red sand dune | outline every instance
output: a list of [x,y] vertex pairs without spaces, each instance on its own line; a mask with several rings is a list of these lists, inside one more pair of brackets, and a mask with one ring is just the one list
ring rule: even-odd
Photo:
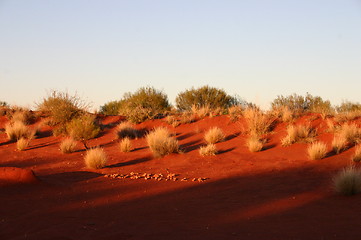
[[[41,136],[33,140],[27,150],[22,152],[16,151],[15,143],[8,143],[5,134],[0,134],[0,170],[1,178],[29,181],[32,170],[39,180],[39,184],[22,184],[0,185],[0,239],[108,239],[268,239],[361,239],[361,195],[346,197],[335,194],[332,188],[332,175],[349,164],[354,147],[338,155],[330,154],[327,158],[320,160],[308,160],[305,143],[298,143],[288,147],[280,147],[280,139],[286,135],[286,123],[279,123],[270,136],[265,150],[257,153],[250,153],[245,145],[246,136],[240,133],[243,121],[232,123],[226,115],[202,120],[174,128],[168,125],[162,120],[153,120],[137,125],[137,129],[149,129],[161,125],[167,126],[179,140],[183,153],[170,155],[157,159],[153,158],[143,137],[133,141],[135,151],[128,153],[120,153],[114,136],[115,124],[120,122],[121,117],[104,117],[103,122],[108,126],[98,138],[89,141],[89,146],[102,146],[107,154],[109,161],[106,168],[98,170],[86,169],[83,159],[85,151],[79,143],[77,152],[63,155],[59,150],[60,137],[51,136],[49,127],[43,127]],[[199,157],[198,148],[204,144],[203,133],[212,126],[221,127],[227,136],[226,141],[216,144],[220,154],[210,157]],[[161,181],[138,179],[104,177],[105,174],[128,174],[132,172],[141,173],[177,173],[178,181]],[[310,114],[296,121],[300,123],[309,119],[319,132],[318,138],[330,146],[333,135],[324,131],[326,123]],[[183,178],[190,179],[200,177],[207,178],[205,182],[179,181]],[[4,128],[5,120],[0,118],[0,128]],[[17,174],[10,175],[11,169]]]

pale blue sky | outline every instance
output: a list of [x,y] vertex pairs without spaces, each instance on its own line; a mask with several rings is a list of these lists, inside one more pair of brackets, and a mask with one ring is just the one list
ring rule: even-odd
[[237,94],[247,100],[266,106],[278,95],[303,94],[307,92],[330,100],[334,104],[338,104],[344,99],[361,102],[361,0],[237,0],[206,0],[142,0],[95,1],[89,0],[0,0],[0,72],[1,90],[0,101],[31,107],[52,89],[63,91],[76,92],[96,108],[109,101],[120,99],[126,91],[133,92],[142,86],[153,86],[164,91],[172,102],[178,93],[192,87],[198,87],[206,84],[224,89],[230,94]]

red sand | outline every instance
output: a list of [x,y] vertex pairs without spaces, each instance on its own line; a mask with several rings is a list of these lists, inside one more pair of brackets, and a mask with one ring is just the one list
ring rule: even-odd
[[[98,170],[86,169],[83,159],[85,151],[79,143],[77,152],[63,155],[59,150],[60,137],[50,136],[50,128],[43,127],[40,138],[32,140],[30,147],[24,152],[16,151],[15,143],[8,143],[5,134],[0,134],[0,178],[7,178],[20,184],[0,184],[0,239],[108,239],[287,239],[361,239],[361,195],[346,197],[335,194],[332,188],[332,175],[349,164],[354,147],[340,154],[314,161],[308,160],[305,143],[298,143],[288,147],[280,147],[280,139],[286,135],[286,123],[277,124],[264,151],[251,154],[245,146],[246,136],[240,134],[242,122],[231,123],[226,115],[202,120],[174,128],[159,120],[149,121],[136,126],[140,129],[149,129],[163,124],[176,134],[184,153],[170,155],[155,160],[146,145],[145,138],[134,140],[135,151],[128,153],[120,153],[114,135],[114,127],[121,119],[117,117],[107,117],[103,121],[108,127],[100,137],[89,141],[89,146],[102,146],[108,155],[109,161],[106,168]],[[222,128],[228,137],[226,141],[216,144],[220,154],[210,157],[199,157],[198,148],[205,143],[202,138],[205,130],[214,126]],[[208,178],[205,182],[182,181],[160,181],[139,179],[135,180],[106,178],[104,174],[126,174],[131,172],[167,174],[167,171],[178,174],[178,178]],[[325,123],[319,119],[311,123],[320,129],[318,138],[331,146],[332,134],[324,132]],[[29,181],[32,170],[39,180],[37,184],[22,184]],[[314,116],[307,116],[297,121],[313,120]],[[1,117],[0,129],[6,121]],[[9,174],[12,168],[15,174]]]

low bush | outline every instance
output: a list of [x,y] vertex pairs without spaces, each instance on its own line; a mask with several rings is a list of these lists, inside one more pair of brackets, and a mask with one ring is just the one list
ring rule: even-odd
[[199,152],[201,156],[212,156],[217,154],[217,149],[215,144],[208,144],[208,145],[200,147]]
[[341,171],[333,178],[334,188],[337,193],[344,195],[353,195],[361,192],[361,174],[359,170],[357,170],[354,166],[350,166],[345,168]]
[[100,128],[96,122],[95,120],[95,116],[89,114],[85,114],[77,118],[75,118],[66,125],[66,130],[69,136],[75,140],[77,141],[81,141],[86,149],[88,149],[87,144],[86,146],[86,141],[95,137],[99,134],[100,130]]
[[146,136],[146,140],[149,147],[155,157],[162,157],[168,154],[178,152],[179,150],[179,144],[177,140],[171,136],[167,128],[161,127],[157,127],[159,128],[156,128]]
[[223,132],[220,128],[216,127],[213,127],[207,131],[204,136],[205,141],[209,144],[214,144],[218,142],[224,141],[225,137],[224,133]]
[[268,114],[263,113],[262,111],[256,108],[246,108],[243,114],[246,120],[247,124],[248,131],[247,132],[249,135],[259,137],[270,132],[273,128],[275,123],[276,123],[276,119],[272,116]]
[[60,144],[60,149],[62,153],[72,153],[74,152],[77,145],[77,141],[73,140],[75,139],[69,138],[65,138],[67,139],[62,140]]
[[307,151],[308,155],[311,160],[318,160],[324,158],[327,154],[327,147],[325,143],[319,142],[314,142],[308,146]]
[[119,144],[119,148],[121,152],[130,152],[132,150],[132,146],[130,138],[126,137],[122,139]]
[[99,169],[105,167],[107,162],[107,157],[103,149],[101,148],[95,148],[87,150],[84,158],[86,166],[89,168],[94,169]]
[[118,115],[120,111],[120,109],[122,105],[121,101],[111,101],[107,103],[100,107],[100,111],[99,112],[100,114],[109,115]]
[[229,107],[228,110],[229,117],[232,122],[234,122],[238,120],[242,115],[243,110],[244,110],[243,106],[239,105],[236,105]]
[[334,136],[332,143],[332,148],[335,153],[338,154],[343,151],[347,149],[348,142],[346,137],[342,136]]

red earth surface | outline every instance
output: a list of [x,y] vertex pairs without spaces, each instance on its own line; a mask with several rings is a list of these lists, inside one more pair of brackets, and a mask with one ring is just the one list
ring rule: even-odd
[[[282,147],[279,140],[286,135],[286,123],[279,123],[269,136],[269,140],[262,152],[250,153],[245,145],[247,136],[241,132],[245,121],[231,122],[227,115],[202,119],[190,124],[184,124],[174,128],[161,119],[149,121],[136,125],[138,129],[149,130],[156,126],[167,126],[179,141],[183,153],[168,155],[162,158],[153,158],[144,138],[133,140],[134,152],[120,153],[115,134],[115,125],[123,120],[118,116],[102,117],[102,124],[106,127],[98,137],[87,142],[90,147],[102,146],[108,156],[107,167],[97,170],[86,169],[83,158],[85,151],[80,143],[75,153],[62,154],[58,148],[62,137],[52,137],[51,127],[43,126],[40,134],[25,151],[16,151],[16,144],[8,141],[5,132],[0,134],[0,240],[27,239],[78,240],[85,239],[231,239],[361,239],[361,195],[348,197],[335,194],[331,178],[344,167],[350,165],[354,147],[337,155],[331,153],[323,160],[309,160],[306,151],[307,143],[297,143],[287,147]],[[227,136],[225,141],[215,144],[220,152],[215,156],[205,157],[199,156],[198,148],[205,144],[203,137],[205,130],[215,126],[220,127]],[[110,174],[130,174],[130,172],[160,174],[177,173],[177,181],[153,180],[104,177]],[[333,134],[327,133],[325,121],[315,115],[307,115],[295,122],[311,121],[318,130],[318,139],[327,143],[330,150]],[[0,117],[0,130],[7,122],[6,117]],[[193,178],[205,178],[205,181],[192,181]]]

